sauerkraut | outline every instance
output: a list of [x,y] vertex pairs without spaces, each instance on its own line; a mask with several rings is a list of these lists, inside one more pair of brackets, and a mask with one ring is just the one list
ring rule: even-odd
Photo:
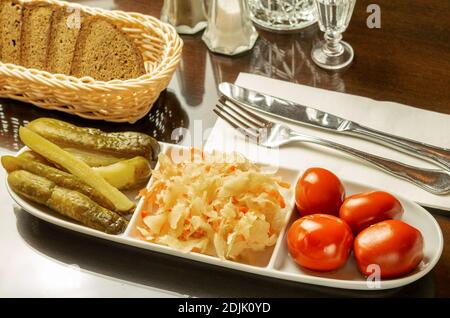
[[[142,190],[140,195],[145,198],[141,216],[142,220],[137,227],[144,240],[169,246],[184,252],[197,252],[217,256],[223,259],[236,259],[240,256],[252,251],[261,251],[270,246],[274,245],[285,221],[286,205],[282,194],[283,188],[289,188],[289,185],[273,174],[263,173],[260,168],[239,154],[227,155],[217,152],[207,154],[193,149],[191,159],[176,164],[167,154],[159,154],[159,169],[154,171],[150,188]],[[231,160],[223,160],[223,158],[234,158]]]

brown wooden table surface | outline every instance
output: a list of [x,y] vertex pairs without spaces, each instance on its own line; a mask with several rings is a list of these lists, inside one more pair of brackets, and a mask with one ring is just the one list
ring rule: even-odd
[[[240,72],[249,72],[321,88],[370,97],[379,100],[389,100],[450,115],[450,18],[450,2],[441,0],[419,0],[377,1],[381,8],[382,29],[369,29],[366,25],[368,0],[357,0],[352,21],[344,36],[354,49],[357,56],[351,66],[344,71],[332,73],[321,70],[313,64],[309,56],[311,45],[321,37],[316,25],[296,35],[283,35],[261,32],[253,51],[233,58],[211,54],[201,40],[201,33],[193,36],[182,36],[185,44],[181,63],[168,89],[162,95],[148,116],[133,125],[86,121],[67,115],[42,110],[27,104],[4,99],[0,101],[0,154],[16,151],[22,146],[17,136],[18,126],[36,118],[46,116],[59,118],[83,125],[95,126],[107,130],[138,130],[154,135],[158,140],[178,143],[182,140],[171,140],[172,129],[179,127],[192,128],[194,120],[201,119],[204,129],[212,127],[217,117],[211,111],[217,97],[216,84],[225,81],[234,81]],[[433,271],[424,278],[406,287],[388,291],[360,292],[317,287],[258,277],[204,265],[171,257],[118,246],[63,230],[39,220],[18,209],[14,209],[17,229],[17,233],[2,237],[2,241],[23,239],[29,249],[63,264],[76,264],[88,271],[121,279],[131,282],[193,296],[271,296],[275,297],[334,296],[389,297],[395,296],[450,297],[450,212],[429,209],[437,219],[443,231],[445,244],[441,259]],[[107,0],[85,1],[81,0],[76,2],[112,9],[141,12],[159,17],[163,0]],[[0,202],[10,202],[5,190],[1,187]],[[18,283],[26,283],[17,278]],[[89,295],[81,291],[79,295]],[[12,211],[9,207],[5,213]]]

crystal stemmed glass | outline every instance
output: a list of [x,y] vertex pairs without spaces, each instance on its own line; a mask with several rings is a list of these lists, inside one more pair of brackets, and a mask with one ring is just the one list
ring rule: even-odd
[[313,61],[322,68],[336,70],[344,67],[350,64],[354,56],[353,48],[347,43],[342,41],[342,34],[346,29],[350,21],[356,0],[315,0],[318,13],[318,19],[320,30],[325,33],[323,40],[314,45],[311,54]]

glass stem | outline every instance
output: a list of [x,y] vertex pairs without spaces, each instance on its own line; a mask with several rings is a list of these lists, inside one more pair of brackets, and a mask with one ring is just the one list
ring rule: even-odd
[[331,31],[327,31],[326,33],[325,31],[324,37],[326,42],[323,49],[326,54],[330,56],[336,56],[340,55],[344,52],[344,48],[340,42],[342,38],[342,37],[341,33]]

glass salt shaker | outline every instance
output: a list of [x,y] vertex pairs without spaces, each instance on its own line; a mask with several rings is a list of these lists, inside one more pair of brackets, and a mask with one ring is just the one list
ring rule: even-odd
[[202,39],[211,51],[227,55],[235,55],[252,49],[258,37],[258,34],[250,18],[247,0],[210,0],[207,11],[208,21],[208,25],[203,35]]

